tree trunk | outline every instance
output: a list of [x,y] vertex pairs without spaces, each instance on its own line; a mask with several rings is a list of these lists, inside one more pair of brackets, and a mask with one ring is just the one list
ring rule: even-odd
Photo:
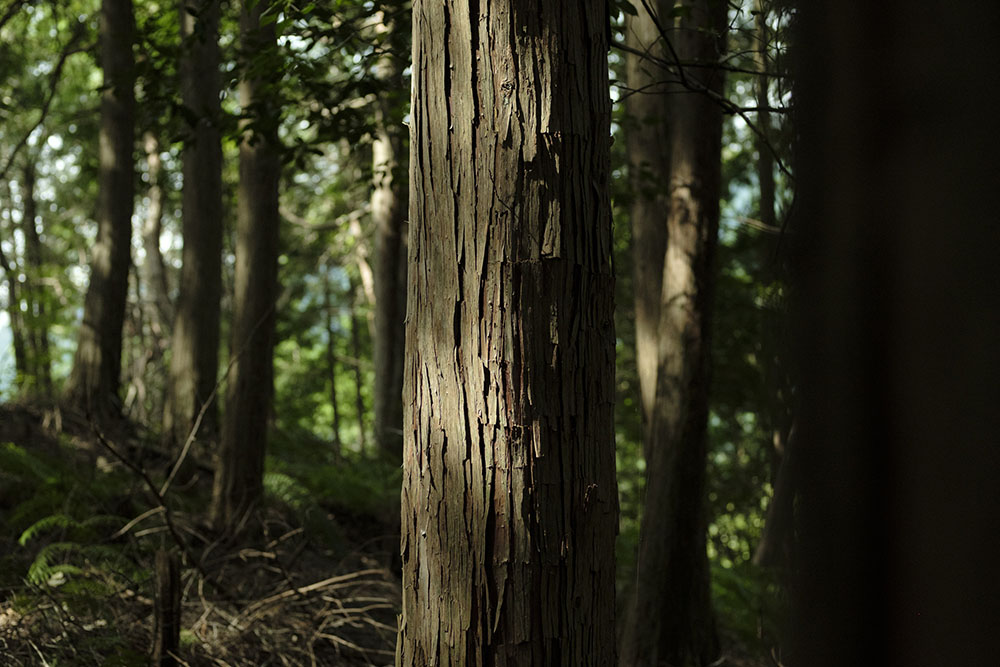
[[[279,199],[280,159],[277,129],[277,111],[267,90],[272,82],[250,74],[239,83],[241,107],[255,113],[252,131],[246,119],[240,148],[237,235],[231,348],[232,366],[229,372],[219,460],[213,487],[212,522],[219,530],[237,531],[245,517],[258,503],[262,494],[263,469],[273,393],[273,354],[279,232]],[[241,8],[240,23],[242,47],[249,57],[272,54],[277,47],[274,24],[261,25],[260,17],[270,4],[264,0],[246,0]]]
[[[220,122],[218,36],[220,9],[219,0],[180,0],[180,32],[183,40],[180,61],[182,99],[192,121],[183,155],[183,187],[182,204],[184,249],[176,316],[172,341],[172,353],[163,428],[167,447],[183,446],[200,415],[205,410],[197,435],[204,439],[213,439],[217,431],[217,403],[213,395],[217,383],[220,328],[220,303],[222,290],[221,263],[223,222],[221,169],[222,161]],[[196,9],[195,16],[188,9]]]
[[25,163],[23,171],[22,196],[24,209],[22,219],[22,225],[25,241],[25,281],[24,286],[26,309],[26,315],[24,319],[26,340],[31,351],[28,361],[30,387],[47,395],[52,395],[51,361],[49,345],[47,313],[44,292],[41,281],[43,266],[43,256],[41,239],[36,226],[37,210],[35,196],[35,163],[29,160]]
[[[20,285],[17,274],[16,265],[12,263],[0,244],[0,266],[3,270],[7,281],[8,288],[7,309],[10,320],[15,366],[15,385],[19,391],[23,391],[26,381],[27,363],[27,355],[21,306]],[[6,199],[9,200],[9,189]],[[12,243],[11,251],[15,250]],[[12,234],[9,238],[13,238]]]
[[[636,54],[643,53],[665,61],[668,57],[664,42],[653,20],[645,9],[639,8],[637,16],[627,16],[625,40],[630,50],[626,55],[627,83],[631,91],[625,101],[628,120],[625,133],[630,185],[633,198],[630,210],[635,293],[636,366],[639,381],[644,423],[648,426],[651,420],[655,401],[659,316],[664,255],[666,250],[667,232],[664,216],[669,206],[669,130],[667,88],[666,80],[672,78],[671,73],[660,64]],[[657,2],[659,16],[669,16],[673,2]]]
[[[994,60],[1000,5],[966,0],[912,4],[898,0],[881,3],[804,3],[798,13],[800,66],[796,103],[800,149],[797,276],[802,290],[796,340],[803,373],[796,510],[801,546],[794,615],[798,645],[785,663],[817,667],[869,664],[910,667],[995,664],[998,586],[995,555],[1000,551],[997,477],[1000,424],[1000,291],[996,287],[1000,226],[996,225],[997,155],[1000,150],[995,118],[1000,89],[983,83],[984,67]],[[934,57],[926,57],[927,44],[934,43]]]
[[[373,348],[374,374],[374,429],[377,445],[382,455],[389,460],[400,461],[402,449],[402,395],[404,338],[403,334],[406,305],[406,204],[407,200],[404,127],[402,123],[404,91],[402,73],[407,63],[389,50],[376,64],[375,74],[386,87],[375,106],[376,136],[372,146],[374,186],[371,203],[373,223],[375,228],[375,336]],[[396,26],[383,20],[381,27],[389,42]]]
[[765,225],[772,228],[776,227],[775,206],[775,186],[773,149],[770,143],[771,129],[771,120],[769,94],[768,58],[769,32],[767,21],[767,9],[765,0],[756,0],[756,11],[755,22],[757,46],[757,64],[760,72],[756,79],[757,124],[759,133],[756,137],[756,148],[758,155],[757,168],[759,184],[759,219]]
[[[653,414],[647,430],[647,485],[637,564],[636,587],[623,638],[621,666],[706,665],[717,656],[718,644],[710,597],[705,518],[706,437],[708,405],[711,293],[714,280],[714,256],[719,222],[722,110],[707,94],[675,89],[670,97],[669,127],[670,167],[667,245],[664,261],[659,314],[656,391]],[[668,35],[681,62],[699,62],[707,66],[685,69],[685,78],[722,94],[723,72],[709,65],[719,61],[726,33],[726,2],[706,0],[695,4]]]
[[340,423],[339,404],[336,385],[337,381],[337,364],[335,344],[335,335],[331,292],[332,288],[329,277],[331,268],[327,265],[323,265],[323,290],[325,322],[327,331],[326,342],[326,357],[330,387],[330,400],[332,411],[332,444],[335,457],[339,459],[342,455],[342,441],[340,433]]
[[[360,325],[357,313],[356,303],[352,300],[349,314],[351,347],[353,358],[353,367],[355,383],[355,406],[359,435],[358,444],[360,453],[364,453],[366,449],[365,404],[363,391],[364,385],[364,379],[361,364],[361,358]],[[352,280],[352,299],[357,299],[357,291]]]
[[90,277],[72,370],[66,385],[66,398],[69,403],[99,417],[112,416],[120,413],[119,395],[123,324],[125,312],[130,260],[131,217],[133,212],[134,84],[134,67],[132,51],[134,24],[131,0],[102,0],[100,19],[100,58],[106,86],[101,95],[101,112],[97,238],[92,253]]
[[404,467],[402,523],[403,609],[396,665],[586,666],[615,664],[614,540],[617,518],[613,427],[614,365],[612,243],[608,187],[610,106],[607,75],[607,5],[598,0],[575,3],[423,1],[414,2],[414,51],[410,174],[409,301],[406,336]]
[[149,181],[149,203],[142,231],[142,238],[145,257],[142,267],[142,280],[145,285],[145,309],[152,324],[152,331],[156,340],[162,341],[161,348],[166,344],[165,338],[169,335],[173,318],[165,265],[160,249],[160,239],[162,232],[162,220],[165,195],[161,177],[162,165],[159,140],[153,132],[147,130],[142,138],[146,157]]

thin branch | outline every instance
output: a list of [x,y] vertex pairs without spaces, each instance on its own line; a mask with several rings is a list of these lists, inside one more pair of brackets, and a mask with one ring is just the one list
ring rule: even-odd
[[612,42],[614,46],[626,52],[646,59],[666,69],[672,69],[677,72],[680,85],[690,91],[704,94],[721,107],[726,114],[740,116],[750,129],[761,139],[763,143],[774,156],[777,166],[792,182],[796,179],[786,166],[775,148],[756,124],[750,120],[747,112],[726,97],[707,87],[699,82],[690,80],[686,73],[684,64],[680,59],[670,39],[667,31],[660,21],[648,0],[640,1],[652,21],[669,52],[671,60],[666,60],[655,57],[617,41]]
[[86,51],[90,47],[74,47],[82,35],[85,24],[81,22],[77,24],[72,36],[62,52],[49,78],[49,92],[41,107],[41,112],[37,120],[18,142],[13,149],[0,173],[0,180],[5,179],[19,151],[24,147],[35,130],[42,125],[48,113],[56,94],[56,90],[66,61],[70,55]]
[[14,17],[26,0],[14,0],[7,9],[0,19],[0,29],[2,29],[6,23]]

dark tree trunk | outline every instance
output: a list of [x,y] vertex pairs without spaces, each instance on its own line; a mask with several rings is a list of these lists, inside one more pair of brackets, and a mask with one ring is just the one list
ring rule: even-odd
[[[279,232],[279,198],[280,160],[276,110],[268,91],[270,81],[249,76],[240,82],[240,99],[242,108],[256,111],[253,133],[246,125],[240,148],[240,173],[231,351],[232,365],[229,372],[219,460],[213,487],[212,522],[218,530],[235,531],[261,499],[268,426],[272,410],[273,386],[273,354]],[[262,26],[260,17],[270,4],[264,0],[246,0],[242,7],[240,21],[242,48],[250,56],[273,53],[277,46],[273,22]]]
[[994,57],[1000,4],[968,1],[892,2],[803,3],[799,16],[798,124],[801,140],[798,277],[803,290],[796,339],[803,369],[798,498],[801,556],[795,615],[798,645],[785,664],[819,667],[868,664],[910,667],[995,664],[998,586],[996,555],[1000,549],[997,472],[1000,425],[1000,292],[997,288],[997,253],[1000,243],[995,207],[1000,136],[995,129],[1000,90],[983,79]]
[[101,94],[101,117],[97,240],[92,252],[90,277],[72,370],[66,386],[66,398],[69,403],[98,417],[114,416],[120,414],[120,382],[123,326],[126,304],[130,258],[131,218],[133,210],[134,88],[133,38],[134,24],[131,0],[102,0],[100,19],[100,59],[106,85]]
[[37,211],[35,191],[36,174],[34,161],[27,161],[23,169],[22,196],[24,209],[22,219],[22,225],[25,241],[25,271],[24,294],[26,306],[25,327],[25,336],[30,352],[28,363],[28,381],[34,391],[39,391],[47,396],[52,394],[51,362],[48,332],[48,321],[45,295],[42,283],[43,259],[42,242],[36,225]]
[[[406,306],[406,208],[407,198],[405,141],[403,119],[405,89],[402,73],[407,62],[390,51],[376,65],[375,74],[386,87],[376,105],[376,136],[373,145],[373,159],[374,189],[371,202],[373,223],[375,228],[375,335],[373,347],[374,375],[374,433],[378,448],[385,459],[397,461],[401,459],[402,443],[402,395],[404,339],[403,335]],[[382,29],[387,33],[385,45],[391,44],[396,25],[383,18]]]
[[176,447],[185,443],[201,413],[203,417],[196,435],[203,439],[213,439],[217,432],[217,401],[214,396],[217,380],[220,331],[221,265],[223,220],[221,171],[222,167],[218,31],[220,15],[220,0],[180,0],[180,33],[183,40],[180,61],[181,90],[184,104],[191,120],[183,155],[183,261],[172,342],[172,353],[163,428],[167,446]]
[[342,454],[342,441],[340,433],[340,410],[337,391],[337,365],[333,311],[331,295],[331,286],[329,276],[331,267],[323,265],[323,291],[325,320],[327,332],[326,341],[326,357],[330,387],[330,400],[332,411],[332,443],[334,455],[339,458]]
[[[706,546],[705,491],[711,309],[715,248],[720,217],[722,108],[706,94],[675,88],[670,96],[668,139],[670,150],[669,206],[667,210],[667,245],[664,259],[657,337],[657,371],[655,400],[647,434],[647,486],[637,563],[636,586],[623,637],[621,661],[622,667],[652,667],[658,665],[706,665],[717,656],[718,644],[711,604]],[[723,73],[710,65],[718,62],[727,31],[726,2],[706,0],[691,6],[691,12],[680,19],[669,35],[680,61],[703,63],[706,67],[687,68],[684,75],[691,81],[722,94]]]
[[574,3],[427,1],[414,2],[414,52],[410,174],[409,301],[406,335],[403,508],[402,512],[403,610],[396,664],[533,667],[614,665],[614,541],[617,519],[613,426],[614,362],[612,246],[609,197],[609,103],[607,57],[607,5],[601,0]]
[[[361,364],[361,357],[362,353],[360,337],[361,326],[356,310],[356,303],[352,301],[349,315],[351,348],[353,357],[352,365],[355,383],[355,408],[359,435],[358,446],[362,454],[366,449],[365,407],[364,392],[364,379]],[[357,291],[355,287],[352,291],[352,298],[357,299]]]

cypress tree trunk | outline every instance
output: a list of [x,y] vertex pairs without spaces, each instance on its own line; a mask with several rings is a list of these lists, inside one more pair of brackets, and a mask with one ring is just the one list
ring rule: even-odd
[[[184,104],[193,117],[183,155],[183,262],[172,342],[172,351],[163,432],[168,446],[179,446],[184,444],[199,414],[215,389],[218,371],[222,238],[222,159],[220,126],[218,29],[220,9],[219,0],[180,0],[180,31],[183,40],[180,63],[181,88]],[[213,405],[206,409],[198,434],[203,439],[215,436],[218,410]],[[197,19],[189,10],[196,9]]]
[[[711,293],[714,277],[713,261],[719,221],[722,109],[704,93],[676,89],[670,97],[670,170],[666,252],[664,260],[659,317],[655,406],[647,429],[647,487],[637,564],[636,587],[623,638],[621,666],[706,665],[717,655],[718,644],[710,598],[705,516],[706,437],[708,405]],[[704,0],[694,5],[668,35],[681,62],[695,61],[707,65],[718,62],[726,31],[726,4],[720,0]],[[683,75],[691,81],[721,94],[723,74],[713,67],[688,68]]]
[[403,611],[396,665],[593,666],[614,664],[614,540],[617,516],[612,408],[614,367],[612,244],[608,187],[610,110],[607,73],[607,7],[604,1],[566,2],[418,0],[414,4],[414,80],[411,129],[410,222],[402,529]]
[[[213,486],[212,523],[219,530],[234,531],[259,501],[262,494],[263,470],[273,393],[273,353],[279,231],[279,195],[280,163],[277,115],[267,91],[270,81],[247,75],[240,83],[240,101],[244,110],[256,110],[253,134],[247,126],[240,146],[240,172],[231,354],[234,359],[229,372],[219,460]],[[274,24],[261,25],[260,17],[270,4],[264,0],[246,0],[242,7],[240,21],[242,48],[249,58],[273,53],[276,48]]]
[[134,25],[131,0],[102,0],[100,19],[100,60],[106,86],[101,95],[99,187],[96,242],[92,252],[90,277],[72,370],[66,386],[66,402],[100,417],[113,416],[121,413],[119,397],[123,326],[126,303],[130,257],[131,219],[133,210],[134,86],[134,67],[132,49]]
[[[376,137],[373,143],[373,170],[375,185],[371,202],[373,223],[375,228],[375,336],[373,349],[374,371],[374,429],[377,445],[384,458],[397,461],[401,458],[402,442],[402,398],[404,342],[403,329],[406,307],[406,205],[407,201],[405,139],[402,121],[404,88],[402,73],[406,63],[390,51],[381,57],[375,68],[376,75],[386,87],[376,105]],[[390,44],[397,25],[383,18],[382,31],[388,33],[385,43]]]

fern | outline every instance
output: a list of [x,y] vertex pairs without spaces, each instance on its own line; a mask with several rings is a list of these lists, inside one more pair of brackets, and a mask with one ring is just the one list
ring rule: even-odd
[[67,515],[63,514],[53,514],[40,519],[27,528],[19,537],[18,542],[21,546],[26,546],[29,541],[40,533],[47,531],[53,528],[62,528],[64,529],[79,526],[79,522]]

